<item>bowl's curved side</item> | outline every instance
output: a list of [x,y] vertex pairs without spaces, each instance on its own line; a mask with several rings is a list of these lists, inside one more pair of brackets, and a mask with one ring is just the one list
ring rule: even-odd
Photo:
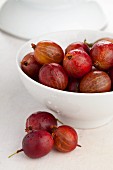
[[21,75],[20,76],[26,88],[31,95],[40,103],[49,109],[55,112],[60,120],[66,124],[69,124],[74,126],[77,128],[94,128],[102,125],[106,123],[113,118],[113,106],[112,102],[109,102],[113,100],[113,95],[111,92],[110,94],[106,93],[106,95],[102,96],[104,95],[73,95],[73,94],[69,92],[67,93],[63,93],[55,91],[54,92],[43,87],[43,85],[41,86],[40,87],[39,83],[34,83]]

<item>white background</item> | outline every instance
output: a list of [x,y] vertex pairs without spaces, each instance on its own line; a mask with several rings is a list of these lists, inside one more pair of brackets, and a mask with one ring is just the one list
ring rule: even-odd
[[[40,159],[33,160],[28,158],[22,153],[19,154],[9,159],[8,160],[8,155],[21,148],[21,141],[24,135],[25,135],[24,131],[25,125],[25,120],[29,114],[35,111],[40,110],[44,110],[44,107],[40,106],[28,93],[21,82],[18,75],[15,62],[16,53],[20,47],[25,41],[17,39],[0,31],[0,170],[113,170],[113,121],[106,125],[102,127],[96,129],[88,130],[77,130],[79,137],[79,142],[82,148],[78,148],[72,152],[65,154],[60,153],[53,150],[50,154]],[[98,0],[102,7],[107,17],[109,24],[105,31],[113,32],[113,11],[112,7],[113,1],[111,0]],[[1,5],[4,0],[0,0]]]

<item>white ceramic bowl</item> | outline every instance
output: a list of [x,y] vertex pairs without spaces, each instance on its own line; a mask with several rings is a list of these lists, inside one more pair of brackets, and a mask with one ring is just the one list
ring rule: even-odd
[[[4,4],[0,10],[0,29],[4,30],[6,32],[18,37],[26,39],[30,39],[38,35],[38,36],[52,31],[58,31],[63,29],[68,30],[72,28],[75,29],[80,29],[82,28],[87,29],[91,29],[95,28],[97,30],[103,29],[106,27],[107,23],[107,19],[104,12],[101,7],[97,1],[87,0],[7,0]],[[54,17],[50,17],[53,16],[54,14]]]
[[64,50],[68,44],[77,41],[82,41],[85,39],[89,42],[93,42],[99,38],[106,37],[113,37],[113,34],[99,31],[81,30],[70,30],[68,31],[63,31],[46,34],[40,37],[31,40],[24,45],[19,51],[17,55],[17,65],[20,77],[23,83],[30,94],[36,98],[38,102],[39,102],[47,108],[48,108],[56,113],[58,118],[63,122],[66,124],[72,125],[76,128],[81,128],[85,129],[89,128],[93,128],[101,126],[109,122],[113,117],[113,92],[97,93],[90,94],[80,93],[76,93],[63,91],[47,87],[43,85],[38,83],[31,79],[22,71],[20,67],[20,63],[22,59],[28,52],[32,51],[31,44],[32,43],[36,43],[41,40],[50,40],[54,41],[60,45]]

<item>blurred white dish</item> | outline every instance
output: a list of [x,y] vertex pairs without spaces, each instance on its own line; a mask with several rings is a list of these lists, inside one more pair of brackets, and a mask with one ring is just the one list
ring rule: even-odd
[[47,0],[39,1],[33,0],[35,1],[27,0],[8,0],[3,6],[0,11],[0,29],[15,36],[26,39],[30,39],[37,36],[41,35],[45,33],[62,30],[77,29],[92,29],[97,30],[104,29],[107,24],[106,18],[101,8],[97,3],[93,1],[79,0],[67,0],[55,1]]
[[113,98],[113,92],[99,93],[88,94],[80,93],[75,93],[58,90],[48,87],[36,82],[31,79],[22,71],[20,67],[20,63],[22,59],[28,52],[32,51],[31,44],[32,43],[36,43],[41,40],[50,40],[54,41],[60,45],[65,49],[68,44],[75,41],[82,41],[86,38],[88,42],[92,42],[98,39],[98,38],[107,37],[113,37],[113,34],[100,31],[75,30],[69,31],[64,31],[47,34],[44,35],[37,38],[33,39],[25,44],[19,51],[17,57],[17,66],[21,79],[29,93],[36,98],[36,100],[44,106],[55,112],[61,121],[65,123],[73,126],[76,128],[83,128],[85,129],[98,127],[107,123],[113,118],[113,106],[112,102]]

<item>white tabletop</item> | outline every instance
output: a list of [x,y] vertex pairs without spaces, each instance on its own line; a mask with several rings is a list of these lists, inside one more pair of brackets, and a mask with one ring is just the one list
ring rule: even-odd
[[[8,160],[8,156],[12,153],[21,148],[21,143],[22,139],[25,134],[24,130],[25,126],[25,120],[29,114],[39,110],[44,110],[44,107],[39,105],[36,100],[32,98],[24,87],[18,75],[18,74],[15,62],[16,53],[20,47],[25,41],[15,38],[0,31],[0,170],[113,170],[113,162],[112,164],[113,156],[113,121],[106,125],[102,127],[90,130],[77,130],[79,137],[79,143],[82,147],[76,149],[70,153],[64,154],[54,151],[54,150],[46,156],[40,159],[33,160],[28,158],[22,153],[18,154]],[[108,18],[109,24],[105,31],[113,32],[113,23],[112,19],[113,17],[112,0],[98,0],[105,12]],[[2,4],[3,0],[0,3]]]

